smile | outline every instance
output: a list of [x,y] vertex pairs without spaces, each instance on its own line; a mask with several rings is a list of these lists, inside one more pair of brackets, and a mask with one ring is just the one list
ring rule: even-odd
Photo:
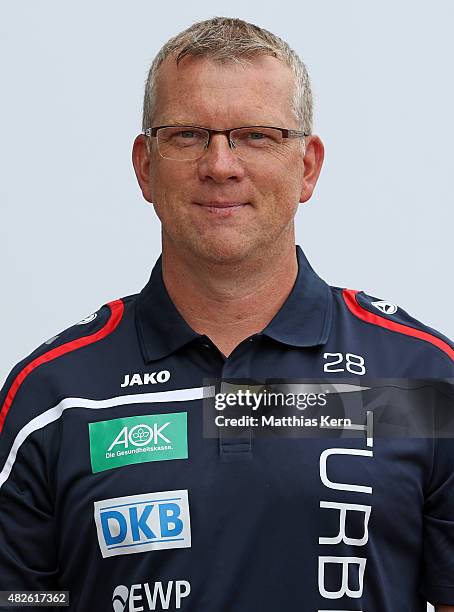
[[234,212],[242,209],[249,205],[248,203],[228,202],[206,202],[202,203],[196,202],[194,203],[208,212],[214,214],[225,216]]

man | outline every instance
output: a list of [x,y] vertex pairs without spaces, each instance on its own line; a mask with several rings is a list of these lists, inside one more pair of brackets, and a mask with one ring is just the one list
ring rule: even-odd
[[279,379],[373,377],[450,379],[454,376],[454,344],[391,303],[358,291],[328,286],[312,269],[300,247],[295,247],[294,218],[298,205],[311,197],[321,170],[324,149],[320,138],[312,133],[312,101],[306,68],[287,44],[269,32],[237,19],[217,18],[195,24],[164,45],[152,65],[145,91],[143,131],[134,141],[133,162],[142,194],[154,207],[162,225],[162,253],[141,293],[115,300],[35,350],[12,370],[0,397],[0,589],[69,590],[71,610],[178,610],[217,612],[359,610],[387,612],[424,610],[429,599],[439,612],[454,611],[454,458],[449,446],[433,439],[383,440],[319,437],[293,438],[246,435],[204,435],[204,403],[214,400],[208,380]]

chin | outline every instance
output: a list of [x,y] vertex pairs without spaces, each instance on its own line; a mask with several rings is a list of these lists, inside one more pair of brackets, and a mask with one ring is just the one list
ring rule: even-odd
[[191,249],[196,256],[212,263],[223,264],[241,263],[250,253],[253,246],[248,239],[242,239],[231,240],[227,239],[223,240],[211,240],[206,238],[199,240],[193,245]]

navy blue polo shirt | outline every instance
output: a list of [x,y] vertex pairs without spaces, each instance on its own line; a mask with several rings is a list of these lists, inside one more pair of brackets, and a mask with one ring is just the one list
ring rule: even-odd
[[288,299],[263,331],[243,340],[226,359],[207,336],[193,331],[177,311],[163,284],[160,257],[154,267],[149,281],[140,293],[115,300],[41,345],[11,370],[0,395],[0,590],[69,590],[71,611],[115,611],[180,610],[193,612],[314,611],[423,612],[426,601],[454,604],[454,441],[430,438],[316,437],[205,436],[204,409],[214,398],[212,380],[327,379],[361,383],[368,378],[454,379],[454,345],[448,338],[414,318],[390,301],[355,290],[330,286],[314,272],[301,248],[297,246],[298,276]]

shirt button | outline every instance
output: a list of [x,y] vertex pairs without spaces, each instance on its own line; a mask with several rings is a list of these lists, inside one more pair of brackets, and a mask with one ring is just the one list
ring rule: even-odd
[[209,348],[207,349],[211,348],[210,344],[206,343],[202,343],[202,346],[205,348]]

